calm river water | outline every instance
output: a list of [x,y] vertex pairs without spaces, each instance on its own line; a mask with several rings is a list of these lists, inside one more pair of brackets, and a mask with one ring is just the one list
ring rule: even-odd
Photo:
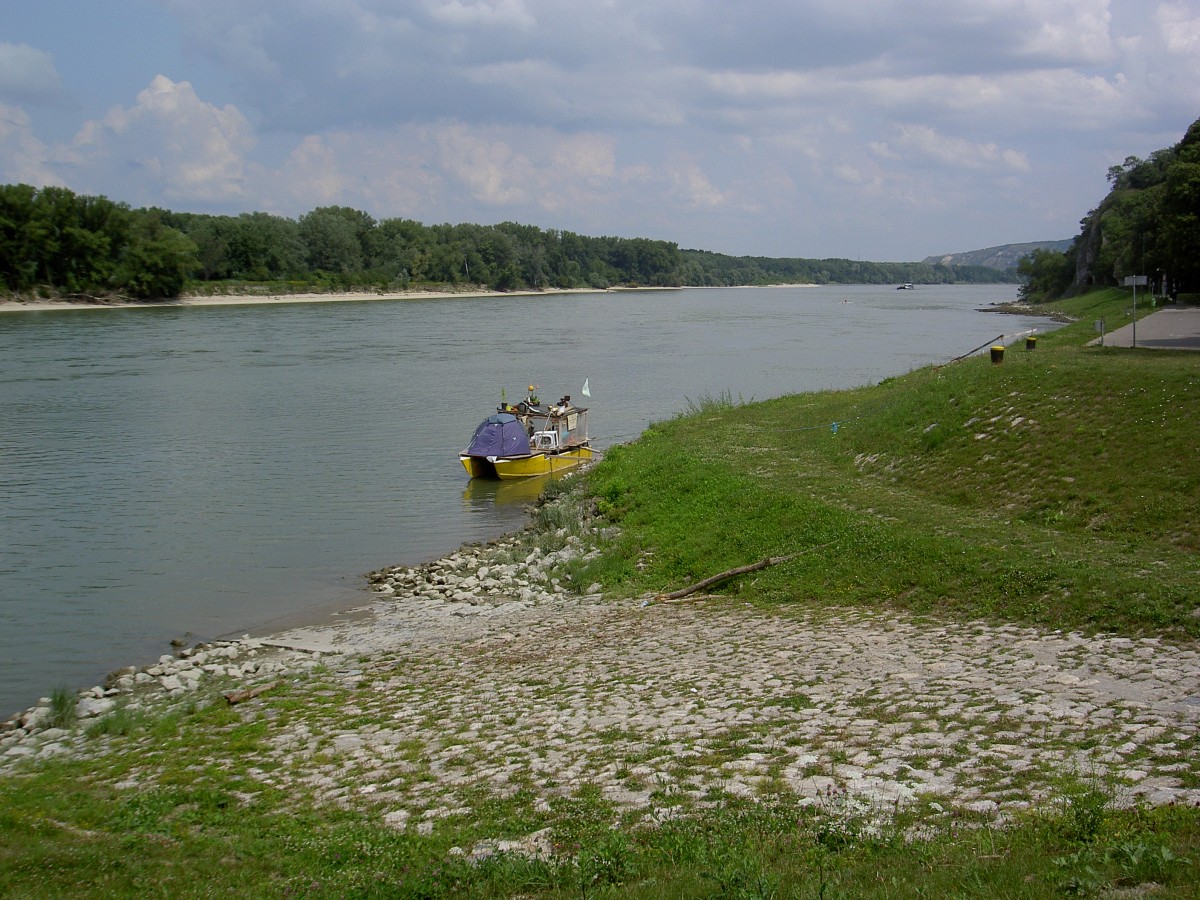
[[570,393],[578,403],[584,378],[590,378],[591,436],[600,447],[635,437],[649,422],[670,417],[704,396],[762,399],[787,393],[862,385],[959,355],[995,336],[1050,323],[978,312],[978,308],[1015,297],[1013,286],[895,288],[887,287],[709,289],[554,296],[0,313],[0,716],[31,704],[55,687],[88,687],[118,665],[151,663],[176,637],[192,641],[313,619],[362,595],[364,572],[390,564],[417,563],[474,540],[490,538],[524,523],[523,505],[491,485],[469,484],[455,454],[502,396],[517,400],[528,383],[540,384],[543,400]]

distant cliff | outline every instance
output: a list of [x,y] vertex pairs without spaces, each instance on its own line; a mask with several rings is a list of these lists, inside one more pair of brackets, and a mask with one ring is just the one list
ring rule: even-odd
[[1015,268],[1021,258],[1036,249],[1045,249],[1057,252],[1065,252],[1072,246],[1072,239],[1053,241],[1045,241],[1004,245],[977,250],[927,257],[922,262],[933,265],[975,265],[1004,270]]

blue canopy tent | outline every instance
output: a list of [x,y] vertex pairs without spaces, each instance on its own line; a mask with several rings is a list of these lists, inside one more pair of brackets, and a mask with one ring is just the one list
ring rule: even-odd
[[498,413],[490,416],[478,426],[464,455],[483,458],[520,456],[530,454],[529,438],[522,423],[513,415],[506,413]]

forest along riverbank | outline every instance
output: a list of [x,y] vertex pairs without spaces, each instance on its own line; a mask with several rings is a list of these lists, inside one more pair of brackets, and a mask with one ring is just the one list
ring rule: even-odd
[[[520,786],[547,800],[589,783],[620,808],[655,817],[669,812],[653,799],[667,792],[682,805],[705,805],[721,794],[752,796],[774,783],[815,801],[837,791],[880,815],[930,800],[1002,819],[1052,793],[1064,772],[1128,784],[1118,803],[1200,804],[1200,760],[1190,750],[1200,732],[1200,653],[1147,639],[1085,636],[1016,626],[943,623],[857,609],[764,612],[732,600],[665,603],[652,595],[631,599],[605,598],[595,584],[577,592],[565,580],[561,565],[593,552],[600,526],[590,522],[580,533],[525,531],[418,566],[374,572],[372,603],[333,622],[269,636],[196,646],[67,699],[46,699],[0,726],[0,772],[47,757],[100,754],[120,739],[101,723],[115,715],[157,715],[198,699],[219,702],[222,692],[268,732],[269,758],[248,772],[274,786],[312,787],[320,798],[376,813],[386,825],[431,833],[440,818],[464,811],[483,792],[505,795]],[[286,718],[259,715],[279,695],[290,699]],[[130,791],[156,777],[145,767],[116,788]]]

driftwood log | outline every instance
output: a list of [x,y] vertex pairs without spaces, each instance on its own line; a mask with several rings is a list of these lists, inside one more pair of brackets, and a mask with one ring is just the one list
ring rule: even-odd
[[832,542],[808,548],[806,550],[784,556],[765,558],[757,562],[733,568],[709,577],[688,587],[669,593],[657,595],[655,599],[660,602],[671,602],[678,601],[684,598],[695,599],[708,599],[713,595],[704,595],[700,597],[688,597],[693,594],[720,582],[736,576],[764,569],[790,560],[800,555],[830,546]]
[[279,685],[280,681],[275,681],[247,690],[225,692],[224,697],[230,705],[235,705],[254,698],[264,693],[273,689]]

